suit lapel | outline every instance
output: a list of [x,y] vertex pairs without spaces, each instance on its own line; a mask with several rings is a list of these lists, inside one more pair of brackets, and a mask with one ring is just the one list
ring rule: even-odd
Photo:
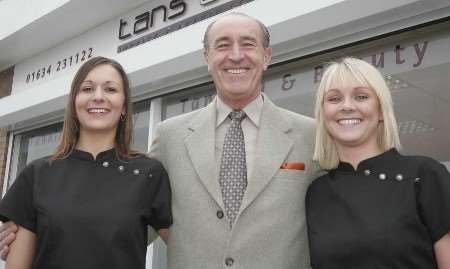
[[184,142],[191,160],[194,168],[198,175],[199,179],[217,203],[223,208],[223,204],[222,197],[218,180],[216,177],[215,168],[215,134],[216,112],[216,102],[215,100],[205,107],[205,111],[199,112],[196,117],[193,118],[188,125],[188,130],[190,133],[186,138]]
[[260,128],[258,136],[257,146],[254,163],[253,173],[248,180],[248,185],[242,202],[240,212],[244,210],[250,205],[269,183],[282,164],[291,149],[293,145],[292,139],[288,137],[287,133],[291,130],[291,126],[289,122],[285,120],[281,114],[276,108],[274,104],[265,96],[265,98],[261,117]]

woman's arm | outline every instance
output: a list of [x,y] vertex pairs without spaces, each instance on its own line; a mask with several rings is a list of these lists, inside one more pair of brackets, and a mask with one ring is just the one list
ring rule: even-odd
[[10,250],[6,262],[6,269],[28,269],[32,268],[32,265],[34,257],[36,240],[36,235],[32,232],[20,226],[19,227],[16,234],[16,238],[10,246]]
[[439,269],[450,269],[450,232],[444,236],[435,243],[434,246],[435,253],[436,259],[438,266]]

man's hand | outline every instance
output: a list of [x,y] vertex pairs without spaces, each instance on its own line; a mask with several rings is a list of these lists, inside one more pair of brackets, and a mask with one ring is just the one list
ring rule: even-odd
[[18,228],[15,223],[14,223],[10,221],[3,223],[0,227],[0,256],[2,260],[6,260],[7,257],[9,252],[9,245],[14,241],[16,237],[16,233],[18,229]]

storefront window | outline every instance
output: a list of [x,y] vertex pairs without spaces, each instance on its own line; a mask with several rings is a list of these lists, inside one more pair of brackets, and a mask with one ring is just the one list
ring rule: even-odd
[[206,106],[214,99],[215,95],[215,91],[214,87],[212,83],[207,84],[194,89],[183,91],[169,95],[164,97],[162,103],[162,120],[193,111]]

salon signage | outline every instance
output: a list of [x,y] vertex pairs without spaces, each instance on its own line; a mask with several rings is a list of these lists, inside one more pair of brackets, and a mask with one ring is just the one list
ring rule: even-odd
[[173,0],[169,1],[152,1],[134,13],[128,16],[120,18],[118,22],[118,39],[123,43],[118,46],[117,51],[119,53],[182,29],[209,18],[255,0]]

